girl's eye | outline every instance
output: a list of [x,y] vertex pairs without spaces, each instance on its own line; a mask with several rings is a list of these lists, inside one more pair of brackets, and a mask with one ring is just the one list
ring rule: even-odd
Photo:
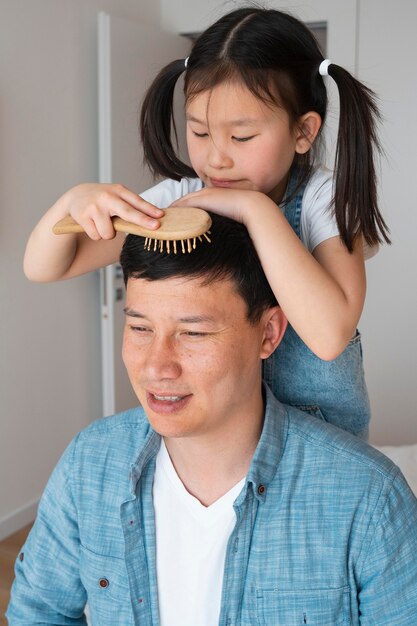
[[231,138],[238,142],[245,142],[249,141],[255,137],[255,135],[251,136],[245,137],[233,137]]
[[208,137],[208,133],[198,133],[194,131],[193,132],[194,136],[201,138],[203,138]]

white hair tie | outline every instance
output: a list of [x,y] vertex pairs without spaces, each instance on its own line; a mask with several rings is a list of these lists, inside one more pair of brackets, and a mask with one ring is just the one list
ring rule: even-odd
[[188,64],[189,57],[187,57],[186,59],[185,57],[184,64],[185,69],[187,68]]
[[319,72],[321,76],[328,76],[328,69],[331,64],[331,61],[328,59],[326,59],[322,61],[319,67]]

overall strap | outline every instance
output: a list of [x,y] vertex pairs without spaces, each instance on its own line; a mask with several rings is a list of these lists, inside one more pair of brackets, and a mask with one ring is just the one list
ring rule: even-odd
[[283,205],[281,209],[284,215],[298,237],[301,239],[301,216],[303,195],[308,181],[304,181],[301,185],[298,185],[299,177],[299,172],[296,170],[291,173],[283,201]]

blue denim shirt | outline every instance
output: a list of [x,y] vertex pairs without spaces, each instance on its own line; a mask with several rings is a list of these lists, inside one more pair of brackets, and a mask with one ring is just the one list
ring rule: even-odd
[[[267,390],[264,428],[242,491],[234,503],[237,521],[227,547],[219,625],[224,626],[276,626],[407,625],[414,624],[417,614],[417,502],[400,472],[387,458],[354,436],[281,404]],[[10,626],[38,624],[85,624],[84,609],[87,599],[93,626],[159,625],[155,560],[155,541],[152,487],[156,456],[161,438],[153,432],[141,408],[98,421],[80,433],[69,446],[55,470],[41,500],[37,520],[16,562],[16,577],[7,616]]]

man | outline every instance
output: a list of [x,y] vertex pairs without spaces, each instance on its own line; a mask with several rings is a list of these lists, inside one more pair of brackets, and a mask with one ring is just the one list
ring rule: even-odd
[[277,402],[261,381],[261,362],[277,347],[287,324],[272,294],[245,228],[227,219],[213,216],[212,244],[201,243],[191,254],[170,255],[143,250],[143,240],[128,235],[121,259],[127,285],[123,355],[132,385],[143,407],[96,422],[75,437],[54,472],[40,504],[37,521],[17,561],[16,574],[8,616],[11,624],[85,624],[84,609],[88,601],[92,625],[103,626],[138,624],[171,626],[254,625],[282,626],[355,624],[398,626],[413,623],[417,610],[417,502],[399,471],[388,459],[351,435]]

